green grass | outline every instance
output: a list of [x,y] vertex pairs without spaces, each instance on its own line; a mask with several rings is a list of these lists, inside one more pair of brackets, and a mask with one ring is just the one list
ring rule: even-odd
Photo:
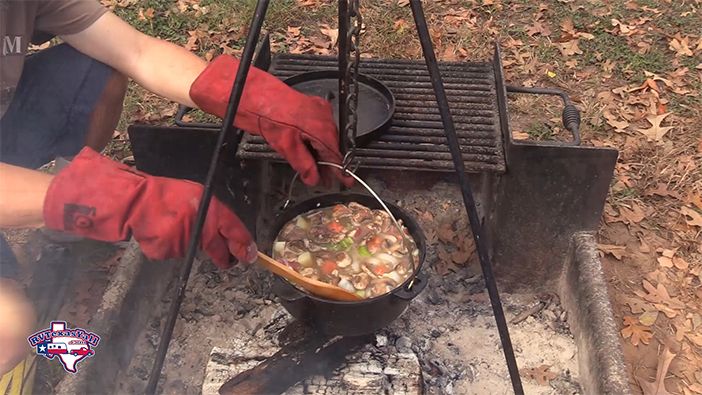
[[534,122],[525,131],[530,137],[530,139],[538,141],[543,141],[552,140],[554,135],[553,136],[553,131],[547,124],[543,123],[538,123]]

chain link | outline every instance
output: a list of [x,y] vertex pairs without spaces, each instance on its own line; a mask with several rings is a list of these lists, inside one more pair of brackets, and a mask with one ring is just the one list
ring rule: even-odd
[[344,157],[343,166],[345,171],[355,158],[357,132],[358,126],[358,107],[359,85],[358,80],[360,64],[360,36],[362,28],[362,18],[360,10],[360,0],[348,0],[348,19],[347,23],[348,29],[346,40],[347,53],[339,55],[347,57],[347,66],[344,77],[345,81],[347,81],[348,93],[345,105],[348,117],[343,134],[344,138],[349,138],[350,142],[350,146]]

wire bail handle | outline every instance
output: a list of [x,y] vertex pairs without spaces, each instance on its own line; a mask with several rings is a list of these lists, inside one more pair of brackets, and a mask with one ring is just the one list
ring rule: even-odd
[[[371,187],[363,180],[352,171],[346,168],[348,164],[344,166],[334,163],[321,161],[316,164],[338,168],[348,175],[352,177],[360,184],[375,198],[390,217],[397,228],[409,253],[409,257],[412,267],[412,276],[411,281],[406,285],[406,290],[410,291],[415,282],[417,266],[414,255],[411,252],[410,248],[411,244],[399,222],[383,201]],[[292,194],[295,183],[299,176],[299,172],[296,172],[292,179],[288,192],[286,200],[282,208],[286,209],[292,201]]]

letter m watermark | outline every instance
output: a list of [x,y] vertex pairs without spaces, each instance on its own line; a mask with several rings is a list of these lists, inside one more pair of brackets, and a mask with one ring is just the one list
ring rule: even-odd
[[22,36],[4,36],[2,44],[2,52],[3,56],[10,54],[22,54]]

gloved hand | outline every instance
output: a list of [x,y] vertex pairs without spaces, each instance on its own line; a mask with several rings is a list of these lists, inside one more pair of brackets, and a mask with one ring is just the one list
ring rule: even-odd
[[[339,151],[339,140],[331,104],[322,98],[305,95],[293,89],[272,75],[252,66],[249,72],[238,110],[234,122],[235,126],[250,133],[260,135],[300,173],[301,180],[309,185],[317,185],[321,177],[325,183],[331,182],[333,175],[349,188],[353,183],[353,179],[347,176],[342,176],[340,170],[327,166],[317,167],[315,159],[340,164],[343,158]],[[240,62],[231,56],[222,55],[216,58],[198,77],[190,88],[190,97],[202,110],[220,117],[224,117],[233,84]]]
[[[186,251],[195,221],[203,186],[193,182],[146,175],[109,159],[88,148],[84,148],[74,159],[70,165],[58,173],[50,184],[44,203],[43,213],[46,227],[98,240],[113,242],[125,240],[132,236],[140,245],[142,251],[149,259],[165,259],[185,256]],[[215,198],[212,198],[200,240],[200,246],[220,268],[228,268],[230,253],[243,262],[253,262],[256,258],[257,247],[248,231],[236,215]]]

